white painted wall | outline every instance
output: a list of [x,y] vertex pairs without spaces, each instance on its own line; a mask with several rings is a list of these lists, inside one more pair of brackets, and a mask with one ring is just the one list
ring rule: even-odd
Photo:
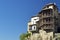
[[53,9],[53,6],[49,6],[49,8]]
[[39,21],[39,17],[33,17],[32,19],[31,17],[31,22],[32,24],[36,24],[37,21]]

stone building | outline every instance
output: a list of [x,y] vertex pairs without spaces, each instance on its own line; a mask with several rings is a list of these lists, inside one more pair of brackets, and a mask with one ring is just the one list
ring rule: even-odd
[[[30,21],[28,23],[28,27],[27,31],[32,34],[31,35],[29,38],[29,40],[59,40],[57,36],[58,36],[60,35],[59,32],[60,28],[60,24],[59,26],[60,22],[59,23],[60,19],[60,12],[59,14],[58,9],[55,3],[51,3],[47,4],[43,7],[41,11],[39,12],[38,13],[36,16],[32,16]],[[59,34],[59,35],[58,35],[58,34]]]

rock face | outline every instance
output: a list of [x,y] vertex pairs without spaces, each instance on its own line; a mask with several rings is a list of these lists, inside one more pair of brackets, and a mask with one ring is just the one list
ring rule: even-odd
[[53,39],[53,32],[51,32],[47,33],[46,31],[42,30],[39,31],[41,38],[42,36],[42,40],[48,40]]
[[39,33],[33,33],[30,38],[32,39],[30,40],[53,40],[53,32],[51,32],[47,33],[47,32],[43,30],[39,30]]

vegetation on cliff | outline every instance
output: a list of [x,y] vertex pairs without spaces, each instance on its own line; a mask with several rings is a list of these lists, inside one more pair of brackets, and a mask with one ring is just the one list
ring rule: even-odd
[[24,33],[20,35],[20,40],[27,40],[31,34],[29,33]]

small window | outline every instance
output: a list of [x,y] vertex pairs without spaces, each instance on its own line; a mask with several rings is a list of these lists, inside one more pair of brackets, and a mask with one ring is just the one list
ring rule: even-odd
[[44,12],[43,15],[44,17]]
[[32,26],[32,30],[36,30],[36,26]]
[[48,20],[49,19],[46,19],[46,23]]
[[50,23],[50,19],[49,17],[49,21]]
[[36,20],[35,18],[34,20]]

